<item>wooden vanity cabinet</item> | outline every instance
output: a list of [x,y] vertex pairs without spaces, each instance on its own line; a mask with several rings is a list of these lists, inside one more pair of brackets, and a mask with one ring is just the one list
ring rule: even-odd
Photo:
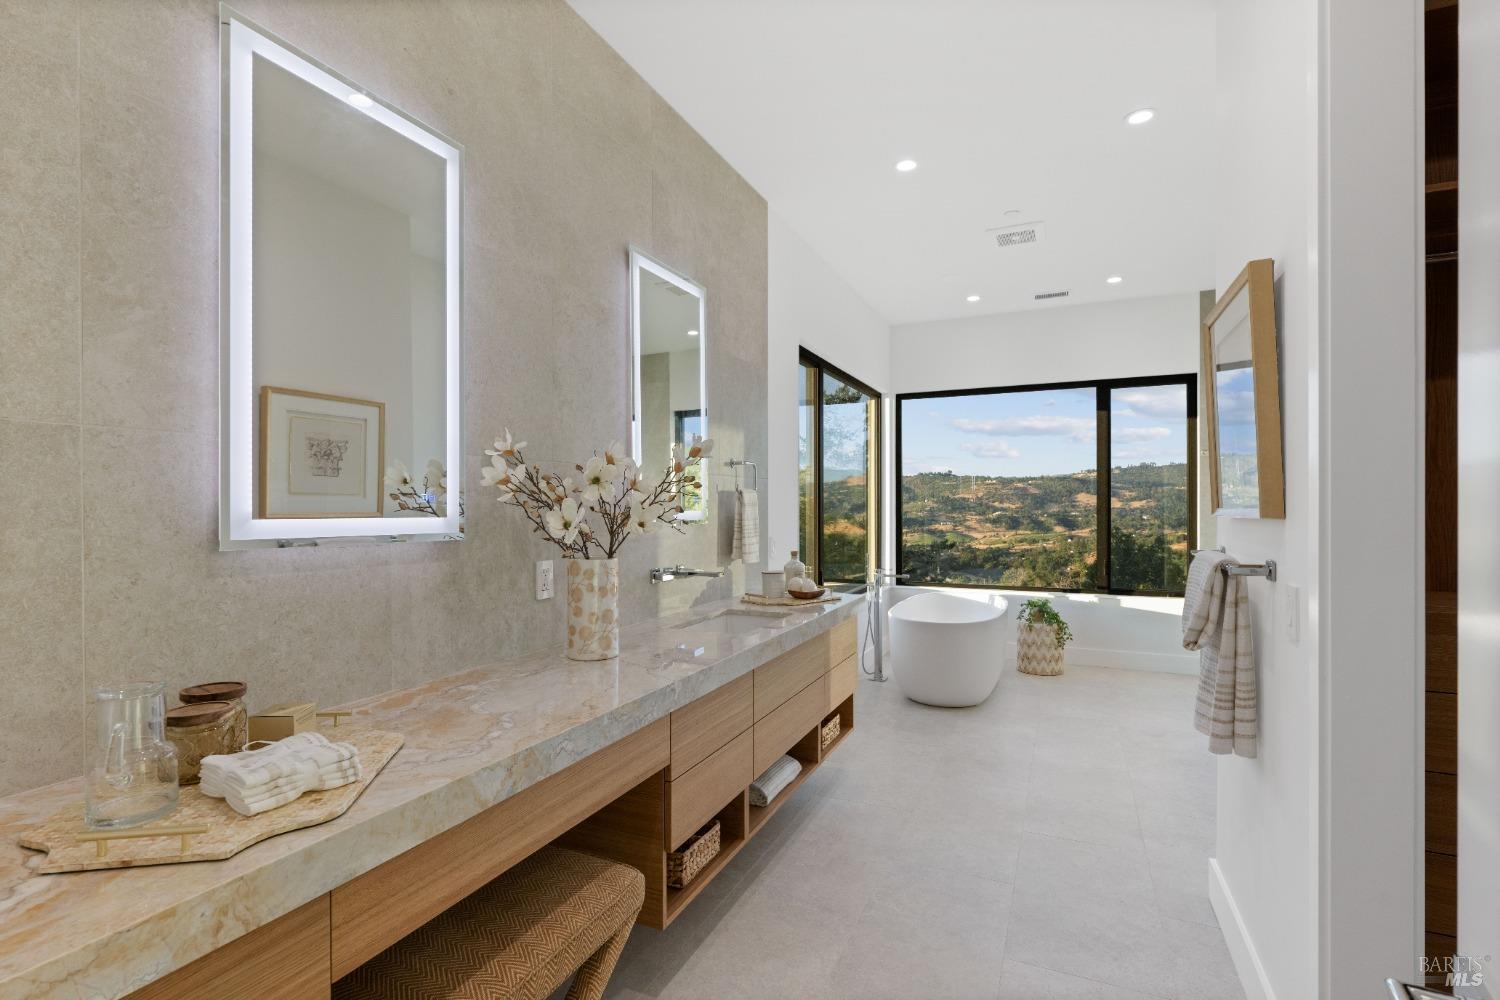
[[[130,995],[132,1000],[172,1000],[208,996],[229,1000],[322,1000],[330,995],[330,985],[548,843],[555,842],[627,863],[646,874],[646,896],[639,923],[663,929],[700,893],[822,761],[821,727],[835,713],[845,736],[852,729],[857,667],[855,622],[850,620],[379,866]],[[686,888],[667,887],[667,854],[717,818],[720,824],[722,851]],[[801,761],[804,769],[794,783],[765,809],[749,806],[748,789],[755,777],[785,752]]]
[[[663,781],[651,790],[642,788],[628,811],[614,805],[575,827],[562,842],[636,866],[647,875],[647,900],[638,922],[657,929],[665,928],[735,855],[820,764],[824,756],[820,740],[822,724],[834,714],[840,715],[842,735],[853,729],[854,690],[857,682],[856,621],[848,620],[670,715],[670,765]],[[682,846],[716,817],[720,822],[721,852],[684,890],[665,886],[666,854]],[[748,785],[782,754],[790,754],[804,765],[800,776],[767,807],[749,806]],[[654,803],[649,798],[656,788],[662,797]],[[655,837],[655,853],[644,849]]]

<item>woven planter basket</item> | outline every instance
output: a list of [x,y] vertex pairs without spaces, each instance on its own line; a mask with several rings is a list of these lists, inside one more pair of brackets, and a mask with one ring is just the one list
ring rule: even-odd
[[1053,626],[1039,623],[1023,623],[1019,625],[1017,647],[1017,669],[1024,673],[1048,676],[1058,675],[1063,672],[1064,650],[1057,645]]
[[821,726],[821,748],[826,751],[839,737],[841,732],[841,717],[836,714]]
[[719,820],[714,820],[708,829],[686,844],[682,850],[668,854],[668,886],[680,889],[686,887],[721,851],[721,826]]

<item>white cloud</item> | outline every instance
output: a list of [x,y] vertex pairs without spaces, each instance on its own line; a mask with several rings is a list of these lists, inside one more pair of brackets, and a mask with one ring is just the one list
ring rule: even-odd
[[986,441],[982,442],[964,442],[959,445],[960,449],[975,457],[1016,459],[1020,457],[1021,453],[1011,445],[1003,441]]
[[1123,427],[1111,429],[1113,440],[1127,442],[1144,442],[1162,439],[1171,436],[1171,431],[1168,427],[1152,426],[1146,427]]
[[953,427],[961,432],[1000,437],[1019,436],[1065,436],[1081,442],[1094,441],[1096,430],[1095,420],[1076,417],[1036,415],[1023,417],[982,420],[959,418],[953,420]]
[[1186,391],[1184,386],[1178,385],[1123,392],[1116,397],[1119,402],[1124,404],[1124,408],[1138,416],[1149,417],[1184,417],[1186,410]]
[[1221,424],[1250,425],[1254,423],[1254,390],[1245,391],[1225,392],[1218,393],[1215,401],[1218,408],[1218,419]]

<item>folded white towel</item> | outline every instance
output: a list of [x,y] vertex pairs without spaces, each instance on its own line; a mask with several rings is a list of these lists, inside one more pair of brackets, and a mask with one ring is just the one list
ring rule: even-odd
[[244,789],[265,785],[305,769],[304,761],[310,761],[314,767],[330,766],[355,758],[358,752],[349,743],[332,743],[319,733],[304,733],[279,741],[261,749],[230,755],[211,755],[202,759],[201,770],[226,785]]
[[749,791],[750,804],[754,806],[765,807],[781,793],[798,775],[803,764],[787,754],[779,758],[751,784]]
[[200,776],[200,789],[202,793],[211,797],[224,798],[232,794],[247,802],[271,797],[288,790],[323,790],[340,786],[361,779],[362,772],[357,759],[318,769],[311,766],[311,762],[307,762],[307,770],[280,778],[266,784],[241,788],[226,782],[214,774]]
[[739,489],[737,495],[734,528],[732,558],[741,559],[748,564],[761,562],[758,491],[752,489]]
[[302,733],[282,740],[260,749],[229,755],[213,755],[203,758],[200,767],[200,789],[204,795],[223,799],[240,814],[251,816],[287,804],[308,791],[332,789],[360,780],[362,773],[356,748],[347,743],[333,743],[320,733]]

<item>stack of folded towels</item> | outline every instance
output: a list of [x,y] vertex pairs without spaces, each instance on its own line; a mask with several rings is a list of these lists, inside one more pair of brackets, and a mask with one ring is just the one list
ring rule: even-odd
[[750,804],[754,806],[765,807],[781,793],[800,773],[802,766],[800,762],[788,755],[783,755],[761,774],[750,786],[749,795]]
[[209,755],[201,760],[200,789],[204,795],[224,799],[241,815],[252,816],[292,802],[305,792],[330,789],[360,780],[361,772],[357,751],[350,743],[333,743],[320,733],[308,732],[288,737],[263,748],[231,755]]

